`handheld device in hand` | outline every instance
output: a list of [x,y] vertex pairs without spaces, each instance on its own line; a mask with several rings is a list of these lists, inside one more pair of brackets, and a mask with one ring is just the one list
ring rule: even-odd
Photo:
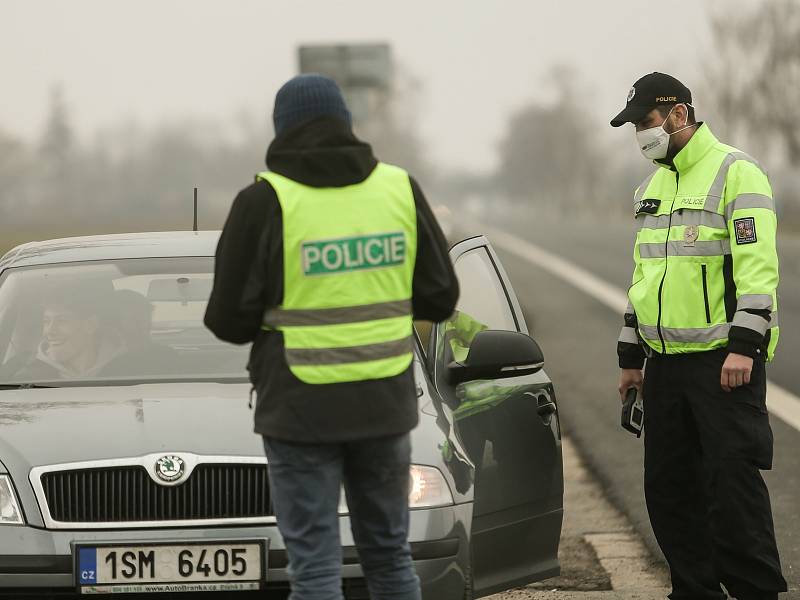
[[643,427],[644,411],[642,399],[638,393],[636,388],[630,388],[626,394],[625,400],[623,404],[621,421],[622,427],[640,438]]

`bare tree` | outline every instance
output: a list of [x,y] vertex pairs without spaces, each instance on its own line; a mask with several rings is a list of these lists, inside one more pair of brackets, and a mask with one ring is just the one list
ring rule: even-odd
[[20,199],[19,195],[24,186],[26,178],[31,175],[32,168],[29,151],[22,141],[0,130],[0,213],[7,215],[13,214],[11,207],[13,202],[20,203],[25,201],[24,197]]
[[597,125],[591,121],[587,107],[579,104],[578,98],[588,96],[582,93],[575,73],[569,69],[561,68],[553,72],[555,98],[550,103],[533,103],[518,112],[511,118],[506,136],[500,146],[501,164],[497,175],[498,186],[512,199],[525,203],[568,209],[580,205],[589,210],[601,207],[606,190],[599,180],[603,177],[603,153],[596,136],[589,134]]
[[51,89],[49,113],[44,132],[40,141],[39,156],[42,161],[42,167],[47,171],[46,175],[62,179],[67,173],[74,143],[74,136],[70,116],[65,99],[62,87],[57,85]]
[[771,0],[732,8],[728,1],[711,17],[711,27],[714,44],[714,59],[709,66],[707,89],[722,120],[723,129],[734,142],[745,139],[765,150],[774,150],[774,140],[780,140],[785,159],[792,165],[800,165],[800,121],[797,117],[797,109],[800,104],[800,0]]
[[28,144],[0,131],[0,254],[15,244],[41,238],[141,230],[188,229],[192,221],[192,187],[200,188],[200,227],[211,229],[220,227],[236,192],[250,182],[256,172],[264,169],[264,156],[268,141],[266,127],[250,115],[239,115],[236,123],[200,121],[188,119],[174,120],[149,131],[133,121],[101,131],[92,140],[76,139],[64,94],[56,90],[38,143]]
[[384,92],[374,94],[368,116],[355,127],[358,135],[371,144],[380,159],[402,166],[424,185],[433,177],[434,171],[430,169],[415,123],[419,110],[419,104],[422,88],[421,83],[410,73],[401,68],[397,68],[390,88]]

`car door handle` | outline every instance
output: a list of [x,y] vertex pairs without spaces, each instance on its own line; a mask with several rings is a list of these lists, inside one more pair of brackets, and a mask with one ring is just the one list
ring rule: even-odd
[[542,404],[540,400],[537,410],[538,415],[543,418],[549,417],[555,413],[557,408],[554,402],[548,401],[543,403]]
[[530,392],[526,392],[525,395],[529,396],[537,401],[537,413],[544,426],[550,426],[553,416],[557,411],[557,405],[545,395],[537,395]]
[[537,412],[544,426],[548,427],[551,425],[553,418],[557,411],[557,407],[554,402],[553,402],[544,396],[539,396],[538,403]]
[[557,412],[557,405],[545,395],[538,395],[530,392],[526,392],[523,394],[537,401],[537,413],[545,426],[549,426],[552,420],[552,416]]

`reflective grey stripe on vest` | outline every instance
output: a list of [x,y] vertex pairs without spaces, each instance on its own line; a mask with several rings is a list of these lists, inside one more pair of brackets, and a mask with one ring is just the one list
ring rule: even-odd
[[742,327],[756,332],[763,336],[768,328],[773,323],[771,318],[769,322],[762,316],[753,314],[743,311],[737,311],[734,316],[732,323],[733,326]]
[[410,300],[401,300],[360,306],[317,309],[295,309],[289,310],[276,308],[268,310],[264,315],[263,324],[268,327],[273,328],[295,326],[314,326],[334,324],[342,324],[362,322],[391,318],[410,316],[412,308]]
[[680,226],[684,225],[697,226],[703,226],[715,229],[723,230],[727,230],[727,223],[725,217],[718,213],[704,210],[694,210],[686,209],[679,213],[667,214],[656,216],[650,215],[646,216],[643,220],[642,228],[654,230],[667,229],[671,226]]
[[335,348],[286,348],[285,353],[289,365],[300,366],[317,366],[356,363],[384,359],[395,358],[413,351],[413,337],[409,336],[398,340],[358,346]]
[[763,208],[775,212],[775,204],[774,199],[764,194],[750,193],[740,194],[725,206],[725,216],[727,220],[731,220],[734,210],[744,209]]
[[773,299],[771,295],[767,294],[753,294],[749,295],[743,295],[738,298],[737,305],[737,310],[748,309],[756,309],[760,310],[767,309],[772,309],[773,305]]
[[623,343],[638,344],[639,340],[635,329],[631,327],[623,327],[620,334],[618,341]]
[[643,243],[638,244],[641,259],[657,258],[666,258],[668,245],[668,256],[721,256],[731,254],[729,240],[724,240],[697,241],[691,246],[686,246],[683,241],[678,241]]
[[[673,328],[661,327],[661,334],[665,342],[703,343],[707,343],[727,338],[730,328],[730,323],[726,323],[706,328]],[[659,340],[659,334],[657,326],[640,325],[639,328],[643,337],[652,340]]]
[[719,208],[719,203],[723,195],[728,172],[732,164],[740,159],[751,163],[760,168],[758,162],[748,155],[742,152],[737,151],[728,154],[723,161],[709,190],[705,206],[705,210],[717,212]]
[[[699,343],[708,343],[727,338],[729,334],[731,323],[725,323],[705,328],[675,328],[661,327],[661,333],[665,341],[670,342]],[[659,340],[658,326],[650,325],[639,325],[639,331],[644,338],[651,340]],[[770,320],[768,324],[762,317],[741,313],[750,317],[757,317],[764,325],[764,331],[760,332],[763,336],[767,329],[778,327],[778,315],[774,311],[770,316]],[[740,313],[736,312],[733,325],[740,326],[741,321],[736,321]]]
[[737,311],[734,316],[733,325],[745,327],[762,333],[763,336],[767,329],[778,327],[778,312],[771,312],[769,321],[758,315],[754,315],[743,311]]

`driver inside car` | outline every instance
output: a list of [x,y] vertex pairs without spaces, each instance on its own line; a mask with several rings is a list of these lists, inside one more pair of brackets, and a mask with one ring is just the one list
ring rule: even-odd
[[100,309],[101,301],[97,295],[76,289],[64,289],[48,297],[44,302],[42,316],[42,338],[33,361],[21,370],[15,377],[36,381],[92,377],[96,375],[122,351],[124,345],[112,336],[107,335]]

